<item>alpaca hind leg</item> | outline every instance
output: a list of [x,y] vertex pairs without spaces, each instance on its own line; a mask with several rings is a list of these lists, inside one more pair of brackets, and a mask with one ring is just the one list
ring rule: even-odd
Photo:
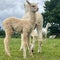
[[38,36],[38,52],[41,52],[42,50],[42,33],[40,31],[40,34]]
[[40,28],[40,25],[37,25],[37,29],[38,37],[38,52],[41,52],[42,50],[42,25]]
[[41,52],[42,50],[42,37],[41,32],[38,36],[38,52]]
[[9,57],[10,55],[10,51],[9,46],[10,34],[9,36],[6,32],[6,36],[4,40],[4,42],[5,52]]
[[9,56],[10,56],[10,52],[9,45],[9,41],[11,37],[11,35],[13,32],[10,25],[4,25],[5,31],[6,37],[5,35],[4,43],[5,53]]
[[33,52],[35,44],[35,37],[33,35],[33,39],[31,45],[31,51]]

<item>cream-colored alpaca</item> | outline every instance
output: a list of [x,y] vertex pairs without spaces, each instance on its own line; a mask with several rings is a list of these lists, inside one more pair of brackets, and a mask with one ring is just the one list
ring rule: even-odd
[[[30,34],[33,29],[35,25],[36,19],[35,14],[38,10],[38,8],[37,4],[32,4],[28,1],[26,0],[26,1],[29,6],[30,10],[29,11],[30,17],[29,18],[31,19],[20,19],[13,17],[8,18],[3,21],[3,25],[5,30],[5,34],[6,34],[4,41],[5,52],[8,56],[12,56],[10,55],[9,42],[11,36],[14,32],[15,31],[19,33],[23,33],[23,57],[26,58],[26,47],[30,48],[29,47],[29,38]],[[31,52],[30,52],[31,54],[33,53]]]
[[[36,12],[36,19],[35,28],[37,28],[38,38],[38,52],[41,52],[42,38],[42,32],[43,22],[43,18],[41,14],[42,13]],[[25,4],[25,8],[26,14],[23,18],[25,18],[29,19],[30,18],[29,11],[30,9],[28,4]],[[23,40],[21,38],[21,44],[20,51],[23,47]],[[31,51],[33,48],[34,47],[31,47]],[[33,45],[34,44],[30,45],[33,46]]]

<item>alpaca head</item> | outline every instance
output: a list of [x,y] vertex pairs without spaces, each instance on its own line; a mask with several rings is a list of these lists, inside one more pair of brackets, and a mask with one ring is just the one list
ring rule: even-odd
[[37,3],[31,3],[27,0],[26,0],[27,4],[27,5],[24,6],[30,9],[29,10],[33,12],[37,12],[39,8],[38,9]]
[[49,23],[47,23],[48,27],[51,27],[51,24]]

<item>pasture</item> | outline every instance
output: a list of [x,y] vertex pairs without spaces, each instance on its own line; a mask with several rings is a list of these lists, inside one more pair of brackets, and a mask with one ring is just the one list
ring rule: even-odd
[[[36,45],[34,49],[34,54],[33,52],[34,56],[35,57],[31,57],[28,51],[27,52],[27,60],[60,60],[60,39],[47,39],[44,43],[43,41],[42,48],[42,52],[41,53],[37,53],[37,51],[38,45],[36,41]],[[20,46],[21,43],[19,42],[21,42],[19,38],[12,38],[10,41],[10,49],[12,57],[7,57],[9,56],[5,55],[4,50],[3,38],[0,38],[0,60],[25,60],[23,58],[22,51],[19,50]]]

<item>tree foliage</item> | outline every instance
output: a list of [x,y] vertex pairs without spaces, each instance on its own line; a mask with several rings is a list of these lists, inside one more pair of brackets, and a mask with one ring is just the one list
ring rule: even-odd
[[[0,26],[0,36],[1,38],[5,37],[5,32]],[[12,35],[13,38],[18,38],[19,37],[20,38],[21,37],[20,34],[14,32]]]
[[0,37],[4,37],[5,35],[5,33],[3,29],[2,30],[0,26]]
[[45,13],[43,13],[44,19],[44,21],[48,22],[52,22],[60,24],[60,0],[51,0],[49,1],[45,1],[45,7],[44,5],[45,11]]
[[[57,31],[58,32],[60,32],[60,31],[58,31],[58,29],[59,27],[60,29],[60,0],[51,0],[49,1],[45,1],[45,7],[44,5],[45,11],[46,12],[42,13],[44,18],[44,24],[45,26],[47,22],[54,23],[55,23],[55,27],[53,24],[52,28],[52,31],[56,31],[54,33],[56,32],[57,35]],[[56,27],[57,24],[59,24],[59,26]]]

